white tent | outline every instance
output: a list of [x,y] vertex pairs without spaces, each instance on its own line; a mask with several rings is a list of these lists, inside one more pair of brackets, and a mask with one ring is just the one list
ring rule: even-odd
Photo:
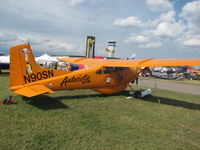
[[9,55],[7,56],[0,56],[0,72],[1,74],[1,69],[9,69],[10,60],[10,56]]
[[[36,57],[35,60],[38,64],[40,64],[47,65],[45,64],[50,65],[48,64],[59,62],[57,58],[53,57],[51,57],[47,54],[45,54],[39,57]],[[9,55],[7,56],[0,56],[0,63],[1,65],[8,64],[9,66],[10,62],[10,56]]]
[[43,64],[53,62],[58,62],[58,60],[56,58],[52,57],[51,57],[47,54],[45,54],[41,56],[36,58],[35,59],[38,64]]
[[9,64],[10,62],[10,56],[9,55],[7,56],[0,56],[0,63],[2,63]]

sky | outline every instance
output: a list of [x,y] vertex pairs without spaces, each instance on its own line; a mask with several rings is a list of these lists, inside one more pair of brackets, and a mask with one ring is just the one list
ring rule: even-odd
[[46,53],[50,55],[85,55],[86,36],[90,35],[96,37],[96,55],[107,56],[103,49],[107,47],[109,41],[117,41],[115,57],[128,58],[133,54],[136,54],[136,58],[200,58],[200,0],[24,0],[0,0],[0,50],[9,55],[9,47],[29,42],[35,54],[40,55]]

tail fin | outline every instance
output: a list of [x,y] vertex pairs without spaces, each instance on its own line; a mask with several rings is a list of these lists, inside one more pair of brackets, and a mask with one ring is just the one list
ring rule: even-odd
[[32,51],[29,44],[21,44],[23,45],[18,45],[10,48],[10,88],[13,87],[30,83],[41,80],[49,78],[63,74],[66,74],[67,72],[67,71],[48,69],[42,68],[36,64]]

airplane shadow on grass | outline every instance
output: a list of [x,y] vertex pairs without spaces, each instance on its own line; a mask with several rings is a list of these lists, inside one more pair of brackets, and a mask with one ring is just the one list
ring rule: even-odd
[[38,95],[40,96],[31,97],[33,98],[22,97],[22,99],[28,103],[28,104],[43,110],[45,111],[47,110],[62,109],[68,109],[69,107],[60,101],[49,96],[45,95]]
[[179,100],[175,99],[171,99],[162,97],[150,96],[142,99],[141,100],[150,102],[155,103],[159,103],[160,100],[160,104],[171,105],[171,106],[182,107],[188,109],[196,110],[200,110],[200,104],[197,104],[189,102]]
[[45,111],[45,110],[62,109],[67,109],[70,107],[66,105],[59,100],[74,100],[87,98],[104,97],[114,96],[114,95],[116,96],[121,94],[108,95],[100,94],[89,94],[87,95],[77,95],[67,96],[51,97],[47,95],[39,95],[31,98],[25,97],[23,95],[22,100],[23,100],[27,102],[27,104],[28,104],[43,110]]
[[64,96],[54,97],[54,99],[61,100],[59,99],[71,100],[75,100],[89,98],[95,98],[99,97],[100,98],[104,98],[114,96],[121,96],[119,95],[124,96],[128,96],[128,93],[126,92],[121,92],[123,93],[113,94],[108,94],[110,95],[98,93],[99,94],[93,94],[79,95],[68,95]]
[[[180,100],[167,98],[163,97],[159,97],[160,104],[163,104],[172,106],[181,107],[194,110],[200,110],[200,104],[197,104],[193,103]],[[130,96],[129,91],[126,91],[116,94],[109,95],[99,94],[80,95],[75,95],[69,96],[69,95],[57,97],[54,98],[58,100],[61,99],[76,99],[83,98],[81,99],[87,98],[91,98],[100,97],[104,98],[112,96],[121,96],[119,95],[124,96]],[[158,103],[158,97],[156,96],[148,96],[141,99],[137,99],[139,100],[146,101],[154,103]]]
[[[130,96],[129,91],[125,91],[117,94],[108,95],[100,94],[76,95],[70,95],[56,97],[52,97],[45,95],[41,95],[31,98],[29,98],[23,97],[24,100],[28,101],[28,105],[29,104],[44,110],[57,109],[65,109],[70,108],[59,100],[73,100],[82,99],[84,100],[86,98],[95,98],[97,97],[104,98],[112,96]],[[180,100],[175,99],[171,99],[163,97],[159,97],[160,104],[170,105],[171,106],[182,107],[188,109],[196,110],[200,110],[200,104],[197,104]],[[138,100],[146,101],[154,103],[158,103],[158,97],[156,96],[149,96]]]

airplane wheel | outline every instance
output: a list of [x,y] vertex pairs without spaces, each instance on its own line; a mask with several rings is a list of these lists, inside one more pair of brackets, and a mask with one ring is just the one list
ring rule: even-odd
[[140,91],[136,91],[134,95],[135,97],[136,98],[142,99],[140,98],[142,98],[141,93]]

